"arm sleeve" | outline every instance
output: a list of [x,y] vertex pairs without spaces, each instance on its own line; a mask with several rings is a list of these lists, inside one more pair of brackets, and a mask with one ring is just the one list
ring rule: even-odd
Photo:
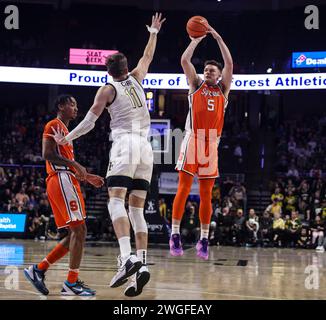
[[67,142],[70,142],[87,133],[93,129],[95,125],[95,122],[98,118],[98,116],[92,112],[90,111],[89,110],[85,117],[74,130],[69,133],[65,138]]

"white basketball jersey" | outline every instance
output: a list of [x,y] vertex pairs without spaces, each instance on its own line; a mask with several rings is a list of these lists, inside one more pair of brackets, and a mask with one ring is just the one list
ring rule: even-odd
[[150,129],[150,117],[146,102],[145,93],[141,85],[132,75],[128,75],[128,79],[121,81],[112,81],[108,84],[112,85],[115,89],[116,93],[114,100],[107,108],[111,118],[110,127],[112,131],[112,139],[124,133],[136,133],[147,137]]

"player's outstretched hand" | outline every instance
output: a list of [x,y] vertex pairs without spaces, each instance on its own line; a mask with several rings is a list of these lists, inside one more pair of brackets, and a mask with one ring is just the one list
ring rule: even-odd
[[104,184],[104,179],[100,176],[88,173],[87,173],[86,177],[86,181],[95,187],[98,188],[102,187]]
[[54,139],[56,143],[60,145],[64,145],[68,143],[65,138],[64,133],[60,128],[58,124],[57,129],[54,129],[52,126],[51,128],[54,134],[48,134],[48,136],[50,136]]
[[152,16],[152,21],[151,28],[154,28],[158,30],[159,32],[163,23],[166,19],[167,18],[162,19],[162,13],[157,13],[156,11],[155,15]]
[[214,39],[218,40],[222,39],[222,38],[212,26],[208,25],[208,29],[207,33],[210,33],[213,37]]

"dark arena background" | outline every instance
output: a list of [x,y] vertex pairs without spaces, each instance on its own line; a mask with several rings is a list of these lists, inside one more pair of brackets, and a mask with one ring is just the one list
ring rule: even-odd
[[[104,64],[108,49],[123,52],[128,58],[129,70],[133,69],[142,55],[149,36],[146,26],[155,12],[161,12],[167,19],[159,32],[155,55],[143,84],[154,134],[149,137],[154,151],[154,166],[152,179],[144,210],[149,236],[148,263],[152,278],[136,298],[127,298],[120,288],[110,288],[109,283],[117,269],[118,243],[107,208],[107,186],[98,189],[81,182],[87,213],[87,235],[79,276],[98,293],[91,300],[122,300],[128,306],[127,302],[141,300],[202,300],[326,300],[326,294],[326,192],[326,1],[282,0],[180,0],[176,1],[52,0],[25,1],[1,1],[0,8],[0,300],[68,300],[59,293],[68,270],[69,254],[54,264],[47,273],[46,284],[51,293],[43,297],[24,277],[23,269],[43,259],[57,245],[59,237],[46,191],[45,161],[42,157],[42,133],[47,122],[55,117],[54,102],[57,95],[69,93],[78,101],[78,116],[70,125],[70,131],[84,118],[99,87],[110,80]],[[188,111],[188,86],[179,60],[190,41],[186,31],[187,20],[196,15],[204,16],[222,37],[229,48],[233,59],[233,79],[218,152],[220,177],[215,180],[212,197],[212,214],[209,233],[209,260],[196,258],[195,246],[200,235],[199,210],[200,201],[197,177],[188,198],[180,230],[184,249],[183,257],[172,257],[169,252],[173,201],[178,187],[178,174],[174,167],[179,155],[181,141],[172,136],[177,129],[183,133]],[[75,159],[91,172],[105,177],[110,158],[110,115],[104,111],[91,132],[74,141]],[[209,34],[197,47],[192,60],[198,74],[203,75],[204,60],[213,59],[223,62],[221,53],[215,41]],[[131,312],[117,308],[116,314]],[[87,299],[76,296],[68,299]]]

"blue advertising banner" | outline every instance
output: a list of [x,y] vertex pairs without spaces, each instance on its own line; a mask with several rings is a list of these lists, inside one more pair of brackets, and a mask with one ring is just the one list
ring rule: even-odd
[[16,214],[12,213],[0,213],[0,233],[12,233],[14,232],[19,233],[23,233],[25,230],[25,226],[26,218],[27,214],[23,213]]
[[326,51],[317,51],[315,52],[293,52],[292,55],[292,68],[317,68],[326,67]]

